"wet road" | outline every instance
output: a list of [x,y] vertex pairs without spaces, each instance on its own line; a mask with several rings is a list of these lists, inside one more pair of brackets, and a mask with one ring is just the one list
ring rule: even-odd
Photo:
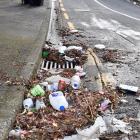
[[[106,47],[106,49],[110,49],[117,50],[119,56],[118,61],[112,63],[110,61],[103,63],[104,67],[111,73],[113,74],[114,78],[119,85],[120,83],[124,84],[136,86],[140,86],[140,29],[140,7],[134,5],[126,0],[70,0],[72,1],[67,0],[63,0],[64,2],[64,6],[70,18],[69,20],[74,24],[77,29],[85,33],[86,37],[87,36],[90,47],[93,48],[97,44],[104,44]],[[129,102],[120,106],[116,111],[118,117],[122,118],[126,116],[129,117],[136,117],[139,109],[140,105],[139,103],[135,101],[136,96],[132,95],[127,95],[123,98]],[[138,128],[140,124],[133,126]],[[101,53],[104,54],[104,50],[101,50]],[[102,59],[102,56],[99,57]]]
[[[70,0],[64,0],[64,6],[67,11],[67,12],[70,17],[70,21],[73,22],[77,29],[84,31],[89,38],[89,43],[92,48],[96,44],[101,43],[105,45],[107,49],[116,49],[121,50],[123,57],[123,62],[125,62],[125,64],[110,64],[109,62],[104,64],[109,70],[111,72],[115,75],[115,79],[117,80],[117,83],[123,83],[138,86],[140,85],[140,77],[139,79],[140,73],[140,64],[139,60],[140,52],[140,23],[139,19],[140,7],[133,5],[125,0],[105,0],[107,1],[99,0],[74,0],[68,1]],[[116,69],[117,66],[117,71]]]

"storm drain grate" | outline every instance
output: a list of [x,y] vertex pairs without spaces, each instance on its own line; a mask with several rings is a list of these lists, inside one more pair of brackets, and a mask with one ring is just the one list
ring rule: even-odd
[[60,69],[58,68],[63,69],[74,69],[75,65],[75,63],[74,62],[70,62],[66,61],[62,66],[62,64],[51,61],[49,61],[43,60],[42,67],[40,68],[45,69]]

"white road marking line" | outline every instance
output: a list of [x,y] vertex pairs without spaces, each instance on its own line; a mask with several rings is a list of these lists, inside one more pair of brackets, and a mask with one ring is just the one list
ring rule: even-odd
[[140,19],[138,18],[136,18],[132,16],[122,13],[118,11],[112,9],[103,4],[97,0],[94,0],[96,3],[103,7],[116,13],[127,17],[135,20],[140,21]]

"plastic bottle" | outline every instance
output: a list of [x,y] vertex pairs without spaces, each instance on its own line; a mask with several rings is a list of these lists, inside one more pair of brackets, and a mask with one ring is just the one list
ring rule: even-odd
[[24,108],[28,109],[33,107],[33,100],[30,98],[28,98],[24,100],[23,103]]
[[76,75],[74,75],[71,79],[71,85],[73,88],[74,89],[79,89],[80,88],[81,80],[78,74]]
[[51,104],[53,108],[59,111],[64,111],[67,107],[68,109],[68,103],[66,99],[63,94],[63,92],[59,91],[55,92],[54,92],[49,95],[50,104]]

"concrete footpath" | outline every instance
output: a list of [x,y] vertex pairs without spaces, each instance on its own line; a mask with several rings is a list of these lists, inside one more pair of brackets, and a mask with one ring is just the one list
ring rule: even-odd
[[18,80],[23,78],[27,80],[31,77],[36,68],[39,61],[42,46],[44,45],[49,23],[50,15],[50,4],[49,0],[44,0],[44,5],[39,7],[31,7],[28,5],[22,5],[20,0],[0,0],[0,140],[6,139],[9,130],[15,119],[15,115],[20,108],[22,104],[23,95],[24,91],[24,87],[20,85],[14,85],[9,86],[6,81],[11,81]]

